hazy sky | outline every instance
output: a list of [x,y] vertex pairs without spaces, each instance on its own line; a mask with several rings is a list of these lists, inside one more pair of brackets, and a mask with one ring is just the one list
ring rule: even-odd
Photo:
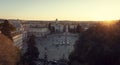
[[0,18],[4,18],[21,19],[27,19],[44,20],[55,20],[57,18],[61,20],[105,20],[116,19],[120,19],[120,0],[0,0]]

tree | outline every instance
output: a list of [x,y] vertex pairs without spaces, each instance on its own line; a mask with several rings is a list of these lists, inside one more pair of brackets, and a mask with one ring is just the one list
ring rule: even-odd
[[14,32],[16,28],[7,21],[9,20],[5,20],[3,24],[2,25],[1,32],[10,39],[12,40],[12,36],[11,33],[13,30]]
[[2,34],[0,34],[0,65],[17,65],[18,61],[19,63],[20,55],[20,50],[15,46],[14,46],[12,41],[4,35]]
[[31,35],[30,37],[29,35],[29,38],[27,42],[28,47],[32,47],[36,45],[35,37],[36,39],[35,35]]
[[120,63],[120,48],[119,50],[120,44],[120,33],[119,35],[120,31],[119,26],[118,24],[115,24],[109,27],[106,26],[101,24],[96,25],[98,26],[94,26],[90,27],[87,31],[82,32],[79,38],[76,42],[74,46],[74,51],[70,54],[69,58],[70,62],[69,60],[69,65],[75,65],[73,64],[81,65],[79,64],[87,65],[85,64],[90,65],[119,65]]
[[55,27],[53,26],[51,26],[51,32],[55,32]]
[[52,30],[51,25],[51,23],[48,24],[48,29],[51,31]]
[[28,41],[27,44],[28,42],[27,46],[28,44],[28,47],[25,53],[22,58],[23,65],[27,64],[30,65],[36,65],[35,61],[37,60],[39,56],[39,52],[36,46],[34,45],[36,44],[35,40],[35,36],[33,35],[31,35]]
[[55,32],[55,27],[51,25],[53,24],[49,23],[48,25],[48,29],[49,29],[51,33]]
[[78,24],[76,28],[76,32],[78,33],[82,32],[82,27]]

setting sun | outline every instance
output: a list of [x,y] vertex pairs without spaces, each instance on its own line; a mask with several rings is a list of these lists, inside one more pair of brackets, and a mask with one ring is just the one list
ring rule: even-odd
[[102,24],[106,26],[110,26],[114,25],[116,21],[110,20],[112,21],[103,21]]

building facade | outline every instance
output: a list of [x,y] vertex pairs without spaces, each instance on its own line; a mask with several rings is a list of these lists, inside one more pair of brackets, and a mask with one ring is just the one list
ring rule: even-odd
[[61,23],[61,22],[56,19],[55,22],[54,22],[50,25],[53,26],[55,28],[55,32],[64,32],[65,25]]
[[30,28],[28,32],[29,35],[33,35],[32,34],[36,36],[37,37],[43,37],[50,33],[50,32],[48,28]]
[[18,34],[14,36],[13,37],[13,41],[15,46],[16,46],[20,49],[24,48],[23,47],[23,34]]

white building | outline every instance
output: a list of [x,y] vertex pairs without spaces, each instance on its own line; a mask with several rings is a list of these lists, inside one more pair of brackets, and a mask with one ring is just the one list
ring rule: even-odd
[[32,34],[36,36],[37,37],[41,37],[45,36],[50,33],[50,30],[48,28],[48,23],[44,22],[36,21],[32,21],[28,22],[28,27],[29,25],[28,31],[28,35],[32,35]]
[[21,20],[9,20],[9,21],[16,29],[17,30],[12,32],[12,33],[14,45],[18,47],[20,49],[24,48],[23,47],[23,41],[26,36],[27,33],[24,33],[24,28],[23,28]]
[[[21,20],[8,20],[9,23],[13,25],[16,29],[16,30],[11,32],[11,34],[13,38],[14,45],[20,49],[22,49],[23,45],[23,35],[22,31],[23,33],[23,28],[21,22]],[[5,19],[0,19],[0,23],[4,23]]]
[[26,23],[22,23],[23,33],[22,31],[23,35],[23,42],[26,42],[28,35],[29,25]]
[[43,28],[30,28],[28,32],[28,34],[32,35],[32,34],[36,36],[37,37],[41,37],[45,36],[50,33],[49,29],[45,27]]
[[64,30],[64,25],[61,23],[59,23],[61,22],[56,19],[57,20],[53,23],[52,23],[51,27],[52,25],[55,29],[55,32],[63,32]]
[[70,29],[74,29],[78,26],[74,24],[70,24],[69,27]]
[[13,37],[13,41],[15,46],[16,46],[20,49],[24,48],[23,47],[23,34],[19,33],[21,34],[18,34],[14,36]]
[[19,32],[23,31],[23,27],[21,21],[22,20],[9,20],[10,23],[15,27],[16,27],[16,31],[13,32]]

